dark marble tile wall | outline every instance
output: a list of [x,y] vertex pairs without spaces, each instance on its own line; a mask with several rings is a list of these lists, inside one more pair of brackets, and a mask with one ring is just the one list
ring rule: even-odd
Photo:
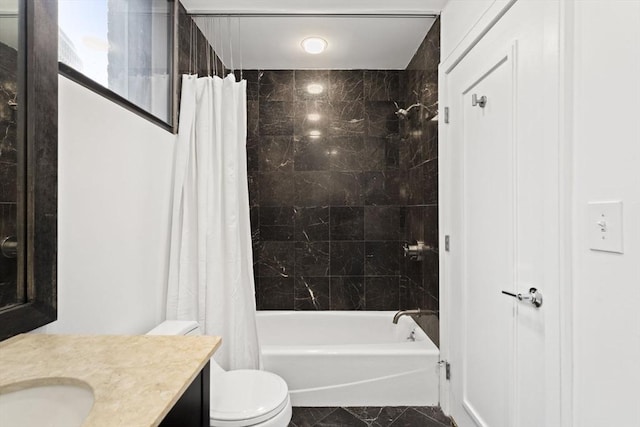
[[197,74],[201,76],[214,75],[224,76],[227,70],[216,54],[213,49],[192,18],[188,15],[186,10],[182,4],[178,4],[178,74]]
[[[244,72],[248,83],[248,163],[257,299],[259,309],[332,310],[392,310],[408,308],[438,309],[438,265],[437,74],[439,59],[439,24],[437,20],[405,71],[365,70],[273,70]],[[435,249],[421,262],[410,261],[402,256],[402,243],[421,239]],[[433,340],[438,342],[438,318],[434,316],[419,320]],[[426,107],[412,110],[406,119],[397,118],[395,102],[404,107],[419,102]]]
[[[407,294],[406,298],[414,302],[415,307],[438,310],[439,306],[438,222],[438,120],[437,114],[438,88],[438,69],[440,54],[440,23],[439,18],[431,28],[406,70],[406,85],[404,94],[407,104],[421,103],[424,107],[412,110],[406,119],[401,120],[401,140],[399,158],[400,170],[408,177],[406,214],[404,218],[404,240],[410,241],[421,240],[436,249],[426,255],[424,260],[419,262],[403,259],[404,264],[401,290]],[[420,324],[434,342],[439,343],[439,324],[437,316],[429,316],[418,319]]]
[[[7,236],[13,236],[17,235],[16,226],[17,213],[16,209],[17,195],[17,170],[16,166],[17,160],[16,152],[17,136],[17,111],[8,104],[12,101],[17,101],[17,51],[10,47],[0,42],[0,240]],[[0,254],[0,308],[17,302],[17,264],[15,259],[7,259]]]
[[333,310],[393,310],[414,305],[401,289],[403,231],[408,193],[406,172],[399,169],[400,124],[394,102],[403,103],[404,71],[364,70],[270,70],[266,71],[245,71],[244,76],[248,81],[249,136],[247,145],[258,309]]
[[193,20],[188,14],[183,5],[179,2],[178,7],[178,28],[177,55],[178,81],[175,89],[176,91],[174,95],[177,100],[177,105],[180,106],[181,89],[182,74],[196,74],[200,76],[213,75],[224,76],[228,71],[213,49],[209,42]]

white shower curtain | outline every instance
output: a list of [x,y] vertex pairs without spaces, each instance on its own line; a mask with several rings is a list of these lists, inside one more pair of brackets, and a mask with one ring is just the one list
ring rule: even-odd
[[255,306],[246,157],[246,81],[236,82],[233,75],[222,78],[183,75],[178,139],[175,158],[173,208],[167,304],[167,320],[198,320],[206,335],[217,335],[223,338],[223,345],[214,357],[224,369],[258,369],[260,365],[260,354],[256,328]]

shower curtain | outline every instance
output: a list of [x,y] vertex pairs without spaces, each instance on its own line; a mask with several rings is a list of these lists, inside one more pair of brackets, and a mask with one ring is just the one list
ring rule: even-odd
[[214,358],[225,369],[258,369],[260,365],[260,354],[256,326],[253,268],[249,210],[246,152],[246,81],[237,82],[232,74],[224,78],[183,75],[178,138],[175,157],[173,207],[167,304],[167,320],[198,320],[206,335],[217,335],[223,337],[223,343]]

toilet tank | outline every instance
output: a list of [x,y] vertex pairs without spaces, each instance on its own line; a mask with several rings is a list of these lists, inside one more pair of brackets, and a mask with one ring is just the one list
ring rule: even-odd
[[189,321],[167,320],[157,326],[147,333],[147,335],[172,335],[174,336],[178,335],[187,336],[202,335],[198,322],[194,321]]

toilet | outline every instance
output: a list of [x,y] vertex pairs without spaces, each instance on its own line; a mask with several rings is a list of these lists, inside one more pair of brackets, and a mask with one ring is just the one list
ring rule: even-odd
[[[280,377],[272,373],[258,370],[245,370],[225,371],[211,358],[210,363],[211,374],[210,381],[210,427],[287,427],[292,417],[292,407],[286,382]],[[202,335],[198,322],[194,321],[165,321],[150,331],[147,335]]]

